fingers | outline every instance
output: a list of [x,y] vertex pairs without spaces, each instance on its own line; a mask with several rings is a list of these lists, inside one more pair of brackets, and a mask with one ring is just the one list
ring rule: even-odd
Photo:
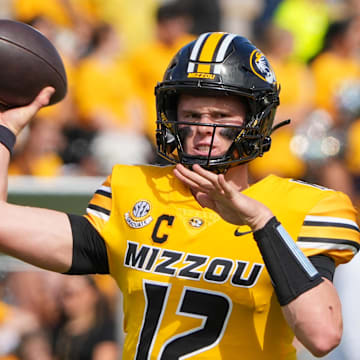
[[224,174],[216,174],[203,168],[199,164],[194,164],[191,170],[180,164],[178,164],[174,171],[175,176],[181,181],[192,189],[195,193],[200,194],[202,201],[196,200],[203,206],[213,208],[213,206],[209,206],[209,202],[218,201],[224,201],[225,198],[231,201],[241,198],[241,193],[230,183],[226,180]]
[[225,180],[222,174],[216,174],[203,168],[200,165],[196,164],[193,167],[194,172],[195,172],[200,175],[203,179],[206,179],[211,186],[208,186],[209,189],[214,189],[221,193],[222,195],[224,192],[222,186],[221,186],[219,181],[220,177],[222,177],[224,181],[226,181]]
[[220,186],[223,192],[226,196],[230,198],[231,197],[234,195],[234,188],[231,187],[229,183],[227,183],[223,174],[219,174],[218,179],[219,186]]
[[36,98],[28,105],[11,109],[1,113],[1,123],[6,126],[16,135],[27,125],[39,110],[41,107],[46,106],[49,102],[52,95],[56,90],[52,87],[46,87],[40,91]]
[[55,91],[55,89],[54,88],[49,86],[41,90],[40,92],[34,100],[29,106],[29,109],[35,114],[40,108],[49,104],[51,97]]
[[174,170],[174,175],[182,182],[186,185],[193,189],[199,190],[198,185],[198,184],[189,177],[187,173],[187,169],[181,165],[176,165],[175,169]]
[[210,197],[206,194],[199,192],[200,193],[196,193],[195,196],[196,200],[197,200],[201,207],[205,208],[209,208],[215,210],[216,212],[215,204]]
[[217,179],[217,175],[209,172],[207,170],[203,169],[198,165],[194,165],[192,171],[179,163],[174,170],[175,176],[181,181],[193,189],[199,191],[203,191],[207,192],[218,188]]

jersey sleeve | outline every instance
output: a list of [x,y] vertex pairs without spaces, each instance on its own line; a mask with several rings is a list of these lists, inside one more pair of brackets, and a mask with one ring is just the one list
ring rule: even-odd
[[350,200],[346,195],[340,192],[333,191],[329,191],[327,196],[321,199],[306,215],[298,236],[297,244],[307,256],[312,256],[322,254],[331,257],[337,265],[350,261],[359,250],[360,246],[360,234],[359,227],[356,221],[357,217],[357,213]]
[[65,274],[92,274],[96,273],[105,274],[109,273],[108,255],[106,246],[102,232],[110,217],[112,202],[111,179],[111,174],[95,192],[87,207],[85,216],[80,216],[68,214],[73,234],[73,256],[71,268]]
[[112,204],[111,176],[111,174],[95,192],[87,207],[85,217],[96,230],[100,234],[102,234],[102,230],[108,221],[110,217]]

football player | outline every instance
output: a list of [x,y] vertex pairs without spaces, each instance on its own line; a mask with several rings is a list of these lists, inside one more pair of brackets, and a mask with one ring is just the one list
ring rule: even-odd
[[170,63],[163,80],[155,89],[158,115],[156,136],[159,154],[173,164],[169,166],[114,166],[112,173],[95,193],[83,217],[42,209],[18,206],[6,203],[6,170],[15,137],[40,107],[48,102],[52,89],[46,87],[28,107],[10,110],[1,114],[0,141],[0,155],[2,200],[0,204],[0,247],[2,251],[43,268],[68,274],[102,273],[113,275],[123,293],[125,341],[123,347],[123,359],[149,359],[296,359],[296,351],[292,344],[294,336],[316,356],[324,356],[339,344],[342,332],[342,322],[340,301],[332,282],[335,267],[350,260],[359,249],[359,229],[356,223],[356,212],[348,197],[340,192],[295,180],[269,176],[254,184],[249,183],[247,163],[270,149],[274,115],[279,104],[279,86],[265,55],[244,37],[227,33],[207,33],[182,48]]

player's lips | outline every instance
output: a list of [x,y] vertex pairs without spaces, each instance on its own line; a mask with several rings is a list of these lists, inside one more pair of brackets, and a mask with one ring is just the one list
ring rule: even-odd
[[[206,144],[199,144],[201,145],[196,145],[193,149],[193,155],[206,156],[210,155],[209,154],[210,149],[210,145]],[[211,156],[215,156],[219,155],[219,151],[218,150],[214,145],[211,150]]]

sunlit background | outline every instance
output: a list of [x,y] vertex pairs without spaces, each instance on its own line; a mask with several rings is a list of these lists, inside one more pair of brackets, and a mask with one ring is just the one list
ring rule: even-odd
[[[82,214],[91,195],[115,163],[152,164],[161,162],[155,151],[155,108],[154,89],[172,57],[181,46],[201,33],[209,31],[227,31],[246,36],[265,53],[274,69],[281,87],[280,104],[275,123],[291,118],[291,125],[274,132],[271,151],[250,164],[251,179],[255,181],[271,173],[286,177],[293,177],[345,192],[357,207],[360,201],[360,73],[360,0],[187,0],[171,1],[149,0],[0,0],[0,17],[25,22],[35,27],[52,41],[62,56],[68,76],[69,90],[65,100],[56,105],[42,110],[18,140],[10,166],[9,201],[49,207]],[[0,263],[0,360],[77,360],[76,351],[86,348],[88,359],[119,359],[121,350],[121,299],[112,280],[106,276],[84,277],[68,277],[43,271],[37,271],[13,259],[3,257]],[[357,297],[360,281],[359,258],[352,261],[351,280],[347,274],[335,280],[344,295],[344,303]],[[352,318],[347,317],[350,307],[344,306],[345,327],[343,349],[326,357],[333,360],[348,359],[346,352],[356,342],[351,337],[360,318],[355,309]],[[299,346],[299,359],[312,359],[310,355]]]

